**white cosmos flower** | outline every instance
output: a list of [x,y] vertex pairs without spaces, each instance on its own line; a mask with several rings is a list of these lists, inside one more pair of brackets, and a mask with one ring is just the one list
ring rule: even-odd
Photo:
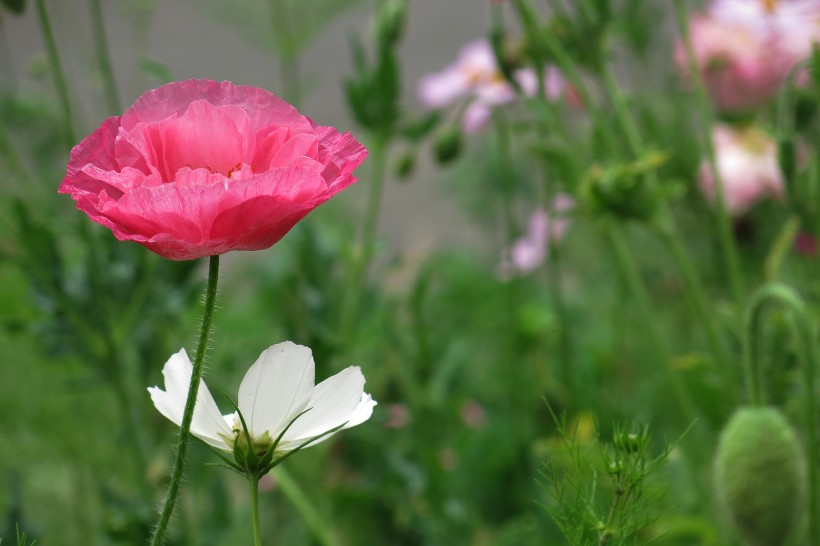
[[[272,346],[265,350],[247,372],[239,388],[238,409],[245,421],[251,442],[255,449],[265,450],[285,431],[275,450],[275,454],[283,455],[305,444],[313,445],[329,437],[328,432],[352,427],[366,421],[371,415],[376,403],[371,396],[363,391],[365,380],[359,367],[352,366],[314,386],[314,362],[310,348],[287,341]],[[244,432],[237,412],[223,416],[204,382],[199,387],[190,433],[218,450],[233,452],[235,440]],[[177,425],[181,424],[193,367],[185,350],[181,349],[168,360],[163,369],[166,391],[156,387],[147,388],[158,411]]]

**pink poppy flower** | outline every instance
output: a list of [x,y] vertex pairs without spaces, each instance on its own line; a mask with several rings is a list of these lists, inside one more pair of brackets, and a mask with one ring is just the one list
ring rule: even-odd
[[[766,197],[780,197],[783,193],[783,175],[778,164],[776,143],[760,129],[750,128],[736,130],[727,125],[719,125],[714,128],[712,137],[717,161],[717,167],[721,177],[727,210],[735,217],[746,212],[758,201]],[[710,201],[714,201],[714,179],[709,164],[705,161],[700,165],[699,176],[700,187]]]
[[[697,16],[691,21],[690,34],[695,60],[710,95],[717,106],[724,111],[745,111],[760,107],[772,99],[797,62],[809,56],[813,44],[818,38],[820,15],[820,0],[808,0],[754,1],[750,0],[714,0],[706,13]],[[684,74],[688,74],[688,61],[683,45],[679,43],[676,49],[676,60]]]
[[137,242],[169,260],[185,260],[225,253],[232,250],[261,250],[273,245],[314,208],[356,181],[352,171],[366,158],[367,151],[350,133],[341,134],[331,127],[318,126],[285,101],[262,89],[208,80],[189,80],[168,84],[143,94],[121,117],[111,117],[73,149],[59,192],[69,194],[92,220],[111,229],[119,240]]
[[[439,72],[424,76],[419,82],[417,94],[423,105],[433,108],[442,108],[466,97],[471,101],[465,109],[462,120],[463,129],[469,133],[476,133],[485,126],[492,113],[492,108],[513,102],[516,96],[515,90],[505,79],[499,68],[491,46],[487,40],[480,39],[470,42],[463,47],[456,61]],[[548,98],[555,100],[570,92],[563,77],[555,67],[548,67],[544,79],[545,90]],[[534,96],[538,88],[536,71],[528,67],[516,71],[513,77],[527,96]]]

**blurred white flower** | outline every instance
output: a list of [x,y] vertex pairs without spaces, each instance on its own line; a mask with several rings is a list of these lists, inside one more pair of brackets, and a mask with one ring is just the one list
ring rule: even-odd
[[[359,367],[352,366],[314,386],[314,362],[310,348],[287,341],[272,346],[265,350],[247,372],[240,385],[238,403],[239,412],[222,415],[206,385],[202,383],[198,392],[190,433],[216,449],[235,453],[236,439],[243,438],[239,448],[246,451],[249,443],[258,456],[270,449],[272,456],[280,456],[304,446],[313,445],[327,438],[338,430],[349,428],[366,421],[371,415],[376,402],[363,391],[365,380]],[[185,350],[181,349],[168,360],[163,369],[166,391],[154,386],[148,389],[155,407],[166,417],[177,425],[181,423],[193,366]],[[244,417],[250,442],[246,441],[239,413]]]
[[[718,125],[714,127],[712,136],[718,170],[721,177],[727,210],[734,216],[740,215],[749,210],[754,203],[765,197],[780,197],[783,193],[784,180],[778,163],[776,143],[762,130],[750,127],[737,130],[727,125]],[[710,201],[714,202],[714,179],[712,171],[707,161],[703,161],[700,167],[699,176],[700,187]]]

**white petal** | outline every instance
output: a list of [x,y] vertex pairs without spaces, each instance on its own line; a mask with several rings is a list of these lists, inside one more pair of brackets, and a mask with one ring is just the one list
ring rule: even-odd
[[359,367],[349,367],[316,386],[307,407],[310,408],[305,414],[299,417],[283,438],[283,449],[289,448],[285,444],[297,444],[335,428],[346,422],[345,429],[365,421],[372,413],[372,409],[375,404],[371,397],[363,392],[365,379]]
[[[185,350],[181,350],[170,357],[163,369],[163,374],[165,381],[165,392],[157,387],[149,387],[148,390],[155,406],[160,413],[177,425],[181,424],[193,367]],[[231,447],[221,438],[220,434],[232,437],[232,431],[223,418],[215,402],[203,380],[199,387],[190,432],[210,445],[219,449],[230,451]]]
[[267,430],[274,439],[278,434],[308,403],[314,383],[314,361],[310,349],[287,341],[270,347],[263,352],[247,372],[240,385],[238,405],[252,436],[257,438]]

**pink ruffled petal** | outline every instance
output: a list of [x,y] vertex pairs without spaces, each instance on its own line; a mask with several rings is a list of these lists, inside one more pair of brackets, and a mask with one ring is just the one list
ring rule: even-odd
[[[242,151],[253,145],[245,144],[243,135],[231,116],[204,100],[193,101],[183,115],[169,118],[160,122],[142,126],[143,149],[152,151],[156,161],[151,163],[157,167],[164,180],[173,181],[178,170],[186,166],[193,169],[204,168],[212,172],[227,175],[230,170],[251,158]],[[252,132],[247,138],[256,140]]]
[[210,80],[191,79],[183,81],[170,83],[143,94],[137,100],[123,115],[121,125],[128,131],[139,123],[148,123],[162,120],[174,114],[182,114],[194,98],[203,99],[216,106],[231,105],[240,107],[248,113],[255,131],[274,125],[292,125],[302,127],[310,124],[305,117],[285,101],[265,90],[256,87],[235,85],[228,81],[218,82]]
[[116,155],[114,147],[114,141],[119,129],[120,117],[113,117],[104,121],[101,126],[77,145],[72,148],[66,176],[58,189],[59,193],[71,193],[72,181],[73,177],[88,164],[93,164],[100,169],[107,170],[117,169]]

